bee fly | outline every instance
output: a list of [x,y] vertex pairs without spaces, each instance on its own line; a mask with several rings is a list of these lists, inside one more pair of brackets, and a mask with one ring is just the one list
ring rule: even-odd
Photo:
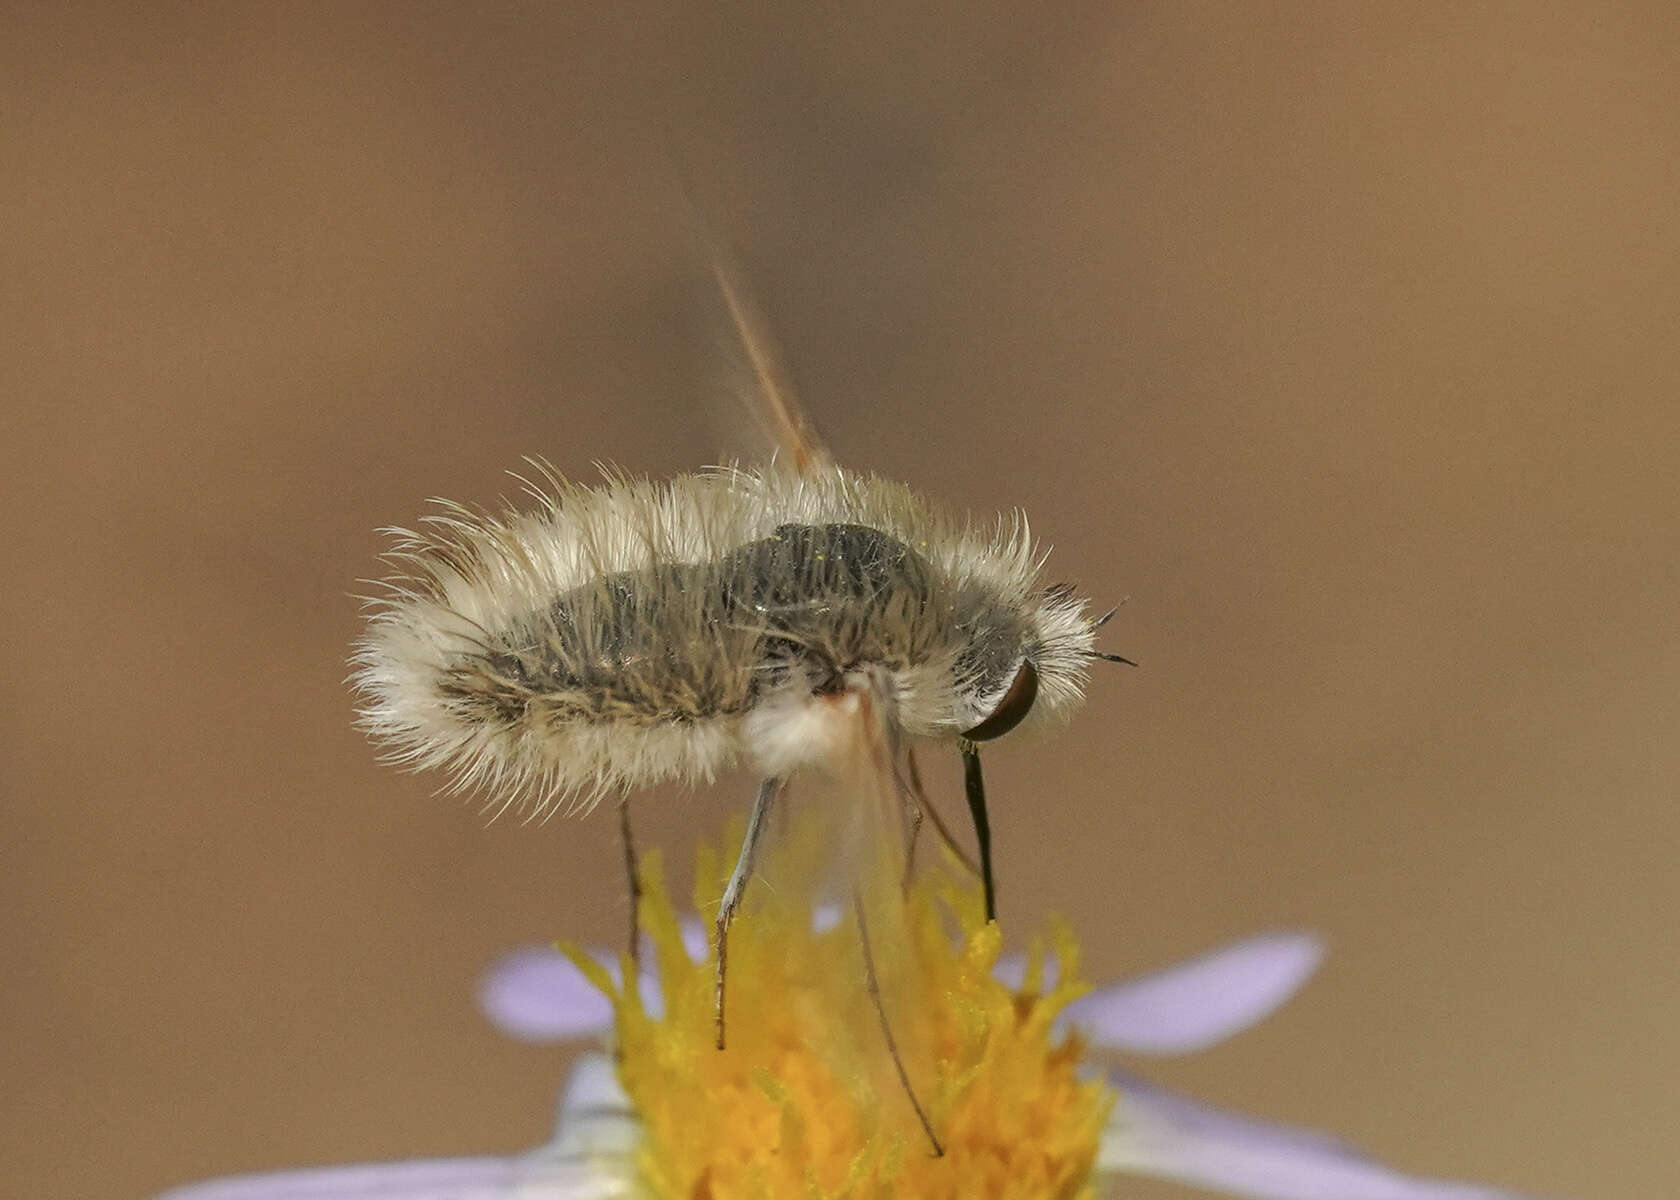
[[1031,720],[1063,718],[1079,704],[1091,660],[1128,661],[1093,648],[1101,624],[1069,586],[1046,586],[1023,518],[981,526],[949,515],[900,484],[837,466],[796,407],[765,332],[725,254],[713,246],[713,270],[782,453],[764,470],[719,469],[657,483],[613,475],[597,487],[574,486],[544,467],[533,511],[488,512],[447,504],[398,538],[388,557],[398,572],[376,602],[354,660],[362,726],[405,767],[445,769],[455,790],[476,790],[524,812],[587,810],[606,795],[617,795],[632,883],[632,954],[635,950],[636,873],[625,797],[662,779],[698,783],[738,763],[759,775],[745,837],[717,915],[717,1043],[723,1047],[727,935],[785,781],[803,769],[828,765],[865,721],[886,794],[898,796],[916,828],[927,805],[907,740],[955,742],[962,757],[987,919],[995,917],[995,888],[979,745]]

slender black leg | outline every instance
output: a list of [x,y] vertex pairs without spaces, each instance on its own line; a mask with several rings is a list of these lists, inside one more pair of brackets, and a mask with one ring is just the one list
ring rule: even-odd
[[860,894],[854,892],[854,908],[858,926],[868,992],[875,1007],[890,1056],[907,1097],[932,1147],[934,1157],[942,1157],[944,1152],[928,1117],[913,1088],[888,1020],[875,967],[863,902]]
[[914,751],[907,749],[906,756],[911,794],[920,810],[932,824],[940,840],[956,860],[967,870],[979,877],[980,867],[958,843],[937,809],[928,798],[920,774]]
[[752,875],[773,802],[781,787],[781,780],[773,778],[762,782],[750,812],[745,835],[735,868],[726,886],[716,921],[717,969],[715,1000],[716,1045],[720,1051],[725,1047],[725,999],[728,931],[741,902],[746,883]]
[[961,744],[967,799],[975,827],[980,863],[986,920],[993,922],[996,918],[995,887],[991,851],[991,837],[981,765],[977,745],[964,740]]
[[629,888],[629,955],[632,967],[639,970],[640,952],[639,919],[642,888],[630,817],[630,803],[627,795],[619,804],[620,830]]

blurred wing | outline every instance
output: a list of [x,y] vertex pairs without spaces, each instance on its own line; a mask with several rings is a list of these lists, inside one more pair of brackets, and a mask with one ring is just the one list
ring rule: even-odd
[[745,273],[726,241],[707,221],[691,197],[685,197],[689,222],[706,254],[709,267],[751,376],[752,394],[747,398],[761,425],[767,426],[781,458],[799,475],[817,475],[833,467],[832,457],[802,410],[768,322],[747,284]]
[[881,683],[871,681],[850,691],[837,702],[849,706],[848,757],[833,783],[847,793],[825,808],[844,823],[833,833],[846,865],[849,883],[865,895],[899,897],[912,841],[911,817],[913,802],[906,774],[905,747],[891,692]]

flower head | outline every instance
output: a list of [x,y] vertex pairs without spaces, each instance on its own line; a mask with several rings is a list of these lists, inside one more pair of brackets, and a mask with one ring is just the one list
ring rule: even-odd
[[[584,1056],[565,1091],[556,1137],[528,1155],[288,1172],[197,1185],[168,1194],[167,1200],[621,1200],[779,1197],[1094,1197],[1122,1174],[1145,1174],[1262,1200],[1516,1200],[1513,1192],[1394,1173],[1325,1136],[1242,1118],[1165,1092],[1138,1078],[1100,1069],[1092,1052],[1177,1053],[1204,1048],[1264,1017],[1306,981],[1321,957],[1317,941],[1303,934],[1266,934],[1134,982],[1088,992],[1078,981],[1078,948],[1066,930],[1053,930],[1047,954],[1004,958],[997,926],[982,922],[973,896],[947,885],[916,883],[889,905],[881,889],[848,920],[802,905],[768,904],[737,925],[731,942],[730,1049],[717,1051],[711,1036],[711,954],[696,924],[678,919],[654,859],[645,874],[643,972],[625,957],[522,950],[491,971],[480,998],[499,1025],[524,1039],[612,1034],[615,1056]],[[909,1096],[916,1095],[944,1154],[932,1154]],[[885,1040],[889,1028],[906,1075],[900,1081]],[[705,861],[699,879],[715,878],[715,860]]]
[[642,1122],[641,1171],[649,1197],[742,1196],[1071,1198],[1087,1194],[1112,1096],[1102,1080],[1081,1075],[1079,1035],[1057,1031],[1057,1017],[1082,992],[1072,936],[1056,936],[1062,981],[1042,989],[1040,963],[1029,968],[1027,986],[1012,990],[993,976],[1002,943],[998,927],[978,920],[974,897],[924,882],[909,886],[896,906],[863,906],[842,923],[813,922],[810,910],[768,905],[739,927],[739,945],[731,948],[729,1048],[717,1050],[712,1033],[713,963],[690,958],[655,859],[646,872],[644,914],[656,959],[662,1003],[654,1009],[638,988],[615,982],[592,958],[574,953],[574,961],[612,1000],[619,1077]]

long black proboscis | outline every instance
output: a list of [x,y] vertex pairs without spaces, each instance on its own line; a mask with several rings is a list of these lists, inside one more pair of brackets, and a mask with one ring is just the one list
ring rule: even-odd
[[985,915],[988,922],[996,920],[995,884],[992,865],[990,825],[987,812],[983,777],[978,748],[973,742],[963,741],[961,746],[964,768],[965,790],[975,828],[983,889]]

